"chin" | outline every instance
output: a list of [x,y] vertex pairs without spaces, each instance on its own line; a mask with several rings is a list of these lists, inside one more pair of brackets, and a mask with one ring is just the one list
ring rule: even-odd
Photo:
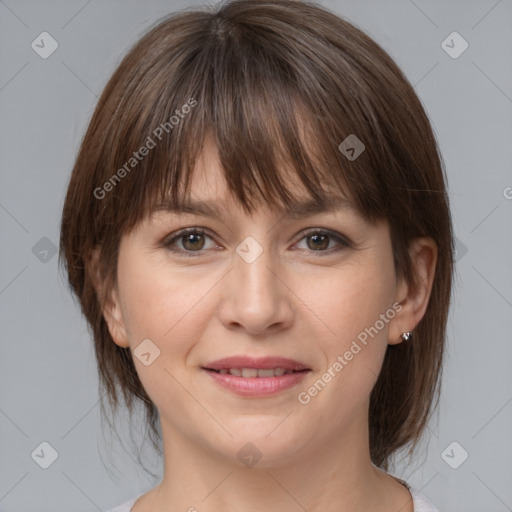
[[291,463],[295,457],[308,443],[309,439],[304,434],[285,427],[286,420],[280,425],[282,418],[277,421],[275,417],[249,421],[245,418],[243,422],[243,427],[238,423],[237,428],[231,428],[226,424],[226,428],[232,433],[233,437],[224,436],[222,440],[208,440],[211,450],[216,452],[222,457],[227,459],[230,464],[234,462],[241,467],[262,469],[276,467]]

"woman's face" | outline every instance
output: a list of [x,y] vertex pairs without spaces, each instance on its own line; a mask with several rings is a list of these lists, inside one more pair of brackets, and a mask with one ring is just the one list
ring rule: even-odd
[[[395,275],[388,223],[369,224],[345,202],[330,211],[291,216],[261,206],[253,216],[246,215],[227,193],[213,144],[207,143],[195,173],[190,198],[216,206],[220,217],[160,210],[121,240],[118,264],[118,282],[112,297],[114,306],[108,319],[111,332],[118,345],[130,346],[141,383],[159,411],[164,436],[177,436],[220,456],[243,462],[244,450],[262,454],[260,468],[317,452],[325,444],[365,441],[369,395],[378,376],[387,345],[399,341],[401,332],[410,330],[400,304],[407,291]],[[304,190],[296,188],[298,198],[308,199]],[[188,237],[179,231],[190,228]]]

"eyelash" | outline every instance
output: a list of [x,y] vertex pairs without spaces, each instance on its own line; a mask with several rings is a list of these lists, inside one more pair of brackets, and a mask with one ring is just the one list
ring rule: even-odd
[[[302,238],[300,238],[298,242],[302,241],[303,239],[315,234],[320,235],[326,235],[330,237],[330,240],[334,240],[338,242],[338,246],[327,250],[322,250],[316,251],[310,250],[311,253],[318,253],[318,255],[322,257],[336,253],[351,246],[350,242],[344,237],[327,230],[319,228],[310,228],[302,233]],[[190,251],[183,249],[178,249],[171,247],[176,241],[189,234],[198,234],[212,238],[207,231],[201,228],[187,228],[177,232],[168,240],[163,242],[163,247],[172,252],[180,254],[187,257],[196,257],[201,255],[205,250],[194,251]]]

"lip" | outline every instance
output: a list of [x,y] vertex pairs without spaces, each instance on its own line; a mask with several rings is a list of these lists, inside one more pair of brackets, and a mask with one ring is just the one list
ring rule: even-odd
[[204,371],[219,385],[239,395],[247,397],[259,397],[275,395],[298,384],[309,373],[308,369],[300,372],[271,377],[250,377],[248,378],[235,376],[230,374],[219,374],[214,371],[203,368]]
[[[238,395],[248,397],[265,397],[275,395],[300,383],[303,379],[311,370],[309,367],[298,361],[286,358],[278,357],[272,357],[254,358],[246,356],[236,356],[221,359],[210,363],[201,368],[214,380],[215,383],[232,392]],[[264,369],[275,368],[282,368],[286,370],[292,370],[296,372],[279,376],[269,377],[241,377],[228,374],[221,374],[211,370],[231,369],[235,368],[239,369],[246,368]]]
[[[239,395],[248,397],[271,396],[297,385],[312,369],[299,361],[282,357],[266,356],[268,357],[252,357],[239,355],[241,356],[236,356],[228,357],[206,364],[203,368],[217,384]],[[258,369],[279,368],[283,368],[286,370],[292,370],[298,373],[290,373],[274,377],[239,377],[235,375],[217,373],[211,370],[223,370],[233,368],[254,368]]]
[[217,370],[238,368],[236,369],[249,368],[261,369],[278,368],[283,368],[286,370],[302,371],[311,369],[304,364],[298,361],[286,358],[269,356],[268,357],[256,358],[245,356],[233,356],[210,362],[203,366],[204,369],[208,369]]

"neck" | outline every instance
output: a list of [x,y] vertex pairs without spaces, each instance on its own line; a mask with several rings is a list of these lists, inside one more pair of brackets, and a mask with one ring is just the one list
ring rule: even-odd
[[[413,512],[412,498],[408,490],[393,478],[372,465],[368,449],[368,430],[361,424],[352,424],[350,435],[339,434],[333,439],[312,439],[310,443],[284,460],[275,458],[271,460],[264,455],[252,468],[244,467],[236,457],[224,457],[187,437],[162,420],[162,433],[164,441],[164,476],[160,484],[146,495],[140,498],[132,510],[138,512],[153,510],[172,512],[179,510],[191,512],[208,512],[231,511],[258,512],[262,510],[286,512],[295,512],[301,509],[310,512],[347,512],[390,511]],[[235,455],[240,446],[233,449]]]

